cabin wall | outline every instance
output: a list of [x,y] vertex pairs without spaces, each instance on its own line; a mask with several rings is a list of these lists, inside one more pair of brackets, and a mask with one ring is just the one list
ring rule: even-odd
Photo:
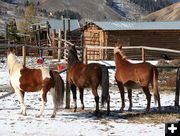
[[[152,47],[165,48],[169,49],[180,50],[180,31],[150,31],[146,30],[148,31],[108,31],[108,40],[107,45],[113,47],[117,41],[121,42],[123,45],[124,46],[145,46]],[[112,59],[113,57],[113,52],[109,50],[108,53],[108,59]],[[134,55],[142,55],[140,54],[136,54],[134,51]]]
[[[89,45],[87,46],[105,46],[105,36],[103,30],[102,30],[95,26],[92,26],[88,28],[83,32],[83,45],[85,46]],[[90,60],[98,60],[103,59],[104,55],[105,55],[105,51],[102,49],[88,49],[87,52],[87,59]]]
[[[166,48],[171,49],[180,50],[180,31],[178,30],[142,30],[134,30],[128,31],[124,30],[118,31],[119,30],[113,31],[104,31],[96,26],[95,25],[91,26],[90,26],[85,29],[83,34],[84,36],[84,45],[99,46],[105,46],[114,47],[114,46],[117,41],[121,42],[124,46],[146,46],[151,47]],[[89,60],[108,59],[113,59],[113,50],[92,49],[88,49],[87,53],[87,57]],[[137,54],[134,51],[134,55],[140,55],[142,54]]]

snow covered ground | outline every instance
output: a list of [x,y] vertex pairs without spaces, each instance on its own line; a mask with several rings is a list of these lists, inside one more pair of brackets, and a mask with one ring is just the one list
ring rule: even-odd
[[[90,89],[85,90],[84,98],[85,106],[85,111],[81,111],[80,106],[80,102],[78,98],[78,109],[76,113],[73,112],[73,109],[61,109],[57,114],[56,118],[52,119],[50,117],[53,108],[52,101],[50,94],[48,94],[48,100],[43,116],[37,119],[35,116],[39,109],[39,95],[36,93],[29,93],[25,96],[25,100],[27,108],[27,116],[23,116],[19,114],[19,104],[17,100],[17,97],[13,94],[7,97],[0,99],[0,135],[3,136],[62,136],[103,136],[111,135],[116,136],[126,135],[128,136],[132,135],[145,136],[153,136],[155,135],[160,136],[164,136],[165,128],[164,123],[131,123],[124,115],[128,112],[122,113],[117,112],[120,108],[121,101],[119,92],[117,88],[114,84],[114,70],[110,70],[110,79],[111,85],[110,89],[111,105],[111,111],[110,116],[106,116],[103,108],[102,116],[98,117],[94,116],[93,112],[95,108],[95,104],[93,96],[91,93]],[[146,103],[145,95],[139,90],[135,90],[133,93],[133,112],[141,113],[145,111]],[[4,92],[9,84],[8,78],[8,74],[6,68],[6,64],[0,63],[0,96],[8,92]],[[161,102],[162,106],[174,106],[174,93],[161,93]],[[36,59],[27,59],[27,64],[31,67],[36,65]],[[125,110],[127,110],[129,104],[127,98],[127,93],[126,96],[126,106]],[[113,62],[107,62],[102,62],[101,63],[109,65],[113,65]],[[153,98],[151,102],[151,107],[156,107]],[[65,80],[65,73],[61,75]],[[150,109],[153,113],[154,108]],[[71,100],[71,107],[73,104]],[[100,89],[99,92],[100,95]]]

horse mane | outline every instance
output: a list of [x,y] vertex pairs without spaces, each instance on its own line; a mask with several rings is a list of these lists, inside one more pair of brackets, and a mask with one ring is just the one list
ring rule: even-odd
[[68,58],[68,63],[70,67],[72,65],[80,62],[77,55],[77,51],[75,47],[76,46],[71,46],[69,47]]
[[9,72],[12,73],[13,71],[14,69],[15,71],[15,65],[19,67],[23,66],[18,62],[16,55],[13,53],[11,51],[8,55],[7,60],[7,64]]

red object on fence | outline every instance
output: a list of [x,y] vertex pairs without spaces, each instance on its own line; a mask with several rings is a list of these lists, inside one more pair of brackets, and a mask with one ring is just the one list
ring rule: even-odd
[[58,64],[57,66],[57,70],[60,71],[64,69],[64,66],[62,64]]
[[37,61],[38,64],[43,64],[44,61],[43,58],[38,58]]

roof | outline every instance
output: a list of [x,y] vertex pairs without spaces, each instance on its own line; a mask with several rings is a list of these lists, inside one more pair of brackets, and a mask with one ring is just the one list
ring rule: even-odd
[[180,30],[180,21],[158,22],[129,22],[119,21],[115,21],[113,22],[91,22],[93,23],[102,29],[107,31],[124,30]]
[[[47,19],[44,19],[39,23],[33,25],[40,25],[42,29],[42,27],[48,27],[46,25],[48,20],[48,22],[49,22],[51,29],[55,29],[57,32],[59,29],[63,30],[63,20],[54,19],[50,19],[46,18]],[[70,22],[70,31],[73,31],[77,29],[80,29],[80,25],[78,20],[74,19],[71,19]],[[69,20],[65,19],[65,30],[68,30],[68,21]]]

